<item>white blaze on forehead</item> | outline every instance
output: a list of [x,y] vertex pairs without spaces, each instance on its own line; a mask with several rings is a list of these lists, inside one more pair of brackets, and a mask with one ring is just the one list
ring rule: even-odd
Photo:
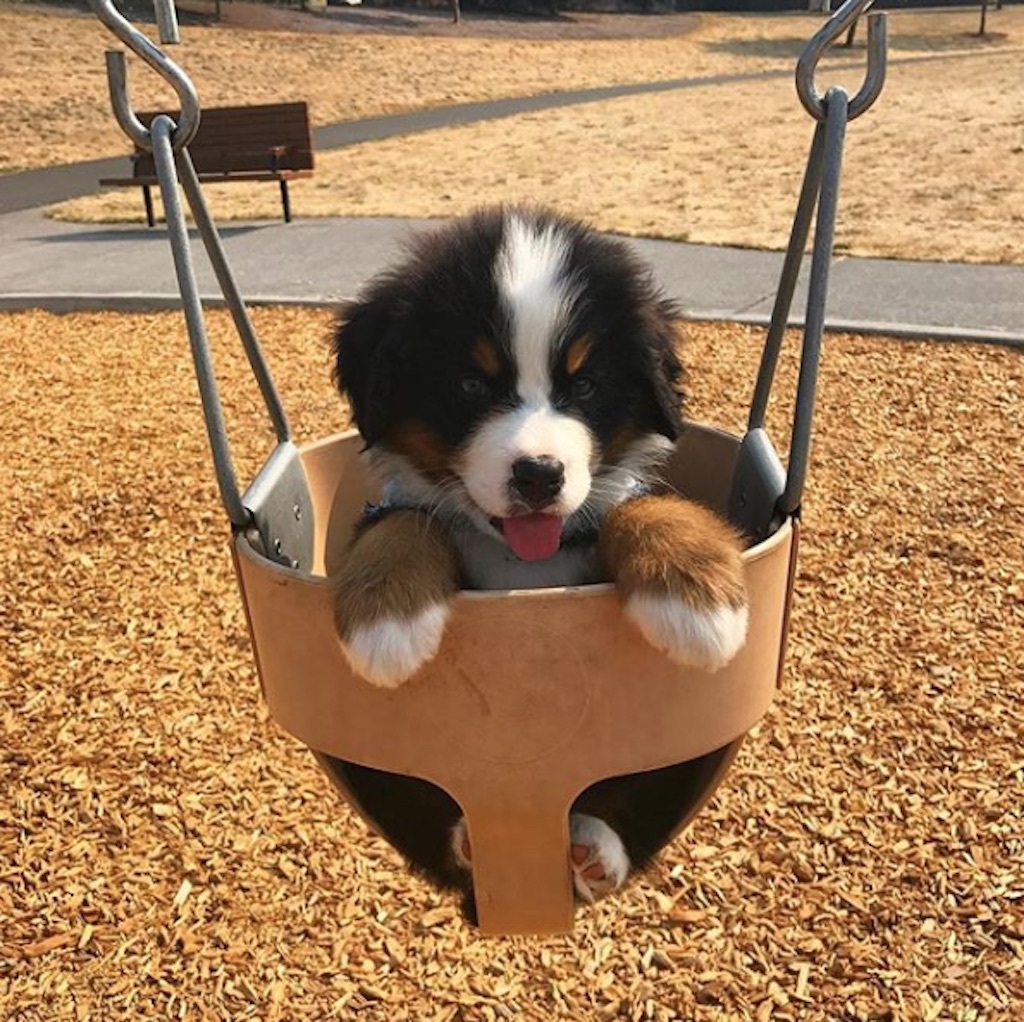
[[551,368],[555,351],[568,329],[581,289],[570,268],[571,237],[558,225],[536,222],[527,215],[512,214],[506,218],[502,242],[494,268],[494,277],[503,311],[509,319],[509,346],[515,365],[519,402],[512,408],[498,410],[479,424],[458,457],[456,468],[473,503],[488,517],[504,518],[524,511],[523,502],[513,494],[514,463],[523,458],[550,458],[563,463],[564,484],[546,512],[568,518],[585,501],[591,486],[590,464],[593,453],[593,437],[580,419],[557,412],[553,405]]
[[516,363],[519,395],[531,403],[547,402],[550,394],[551,384],[550,367],[554,348],[565,331],[579,293],[568,270],[570,240],[557,226],[532,223],[518,215],[508,219],[496,267],[496,281],[501,299],[509,316],[511,348]]

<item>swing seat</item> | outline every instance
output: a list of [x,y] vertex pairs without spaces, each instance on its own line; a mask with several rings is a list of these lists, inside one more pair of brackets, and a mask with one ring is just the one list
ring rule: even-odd
[[[244,532],[237,532],[232,551],[265,698],[274,720],[316,753],[430,781],[453,797],[466,816],[473,853],[474,890],[480,928],[491,934],[562,933],[573,929],[574,901],[569,860],[568,814],[575,797],[596,781],[681,763],[724,749],[715,771],[698,771],[680,830],[712,794],[748,730],[760,720],[770,703],[781,671],[797,537],[795,518],[787,518],[767,539],[749,548],[743,557],[750,602],[748,641],[730,665],[714,674],[678,667],[658,652],[624,619],[614,585],[460,593],[437,658],[394,692],[376,688],[352,672],[334,629],[329,573],[341,562],[364,502],[377,496],[358,456],[362,443],[357,433],[345,433],[298,450],[291,470],[263,472],[244,500],[247,507],[265,507],[294,534],[284,544],[309,550],[310,571],[281,564],[257,550]],[[691,425],[684,432],[667,472],[676,490],[725,513],[729,505],[741,441],[717,430]],[[340,776],[331,777],[359,812]],[[274,522],[264,522],[263,535],[276,535]]]

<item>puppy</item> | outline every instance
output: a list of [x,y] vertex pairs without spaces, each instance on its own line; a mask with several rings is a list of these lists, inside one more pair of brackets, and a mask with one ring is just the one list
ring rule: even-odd
[[[337,383],[350,402],[370,464],[381,484],[381,504],[367,510],[335,585],[335,623],[353,669],[371,684],[392,688],[409,681],[438,651],[454,597],[460,589],[535,588],[614,580],[624,613],[648,641],[676,662],[714,670],[728,662],[745,640],[747,613],[737,533],[708,510],[660,488],[657,474],[681,429],[681,366],[676,353],[676,309],[655,287],[649,273],[625,245],[542,208],[501,208],[480,212],[418,239],[404,262],[372,281],[360,298],[345,309],[336,337]],[[693,771],[714,768],[715,753],[699,763],[601,783],[580,797],[570,818],[574,879],[579,895],[589,901],[614,889],[672,833],[681,793]],[[472,853],[458,809],[446,795],[420,782],[329,760],[388,837],[436,881],[465,887]]]

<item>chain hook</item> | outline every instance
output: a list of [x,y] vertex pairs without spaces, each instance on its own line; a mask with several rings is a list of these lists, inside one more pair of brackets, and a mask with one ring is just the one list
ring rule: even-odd
[[[174,151],[179,151],[193,139],[199,127],[201,112],[198,95],[192,82],[182,69],[120,14],[111,0],[90,0],[90,5],[99,19],[113,34],[171,85],[179,99],[181,110],[171,142]],[[109,90],[114,113],[123,131],[142,149],[152,150],[151,132],[134,112],[128,92],[126,64],[123,51],[107,51],[106,59]],[[173,6],[169,4],[162,8],[161,36],[164,41],[174,41],[172,31],[176,33],[176,23],[170,28],[173,22]]]
[[[820,122],[826,117],[826,100],[816,89],[814,80],[816,69],[825,51],[873,4],[875,0],[846,0],[806,44],[798,60],[796,71],[796,87],[801,102],[810,115]],[[882,91],[886,74],[888,33],[885,13],[873,12],[868,15],[867,70],[864,82],[849,104],[849,120],[854,119],[871,107]]]

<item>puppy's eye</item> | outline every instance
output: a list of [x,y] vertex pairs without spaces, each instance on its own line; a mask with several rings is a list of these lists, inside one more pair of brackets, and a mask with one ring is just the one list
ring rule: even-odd
[[465,376],[459,382],[459,388],[461,393],[466,397],[474,401],[485,400],[490,396],[491,390],[489,386],[484,380],[477,376]]
[[573,377],[571,384],[571,390],[573,399],[581,401],[585,401],[594,396],[596,389],[596,385],[594,381],[591,377],[584,375],[577,375]]

